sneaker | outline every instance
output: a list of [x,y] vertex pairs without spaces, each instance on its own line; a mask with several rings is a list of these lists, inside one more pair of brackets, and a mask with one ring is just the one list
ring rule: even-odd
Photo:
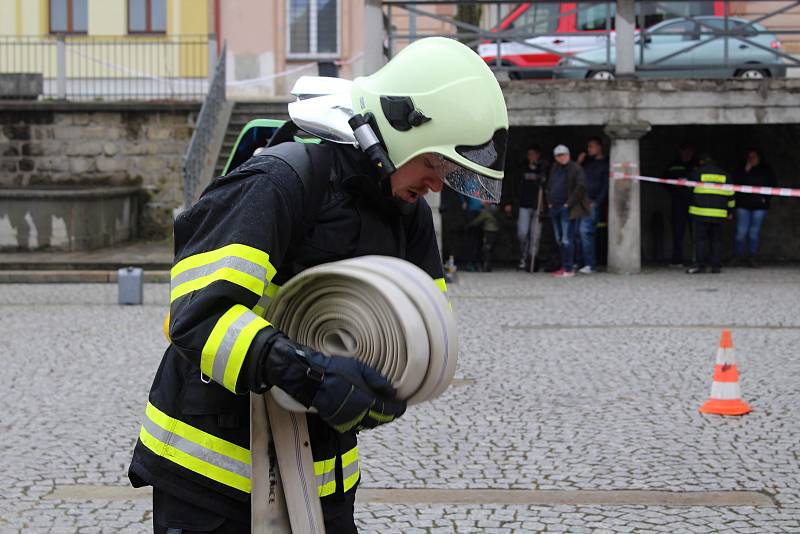
[[746,261],[747,267],[752,268],[758,268],[758,265],[754,257],[748,257]]
[[692,266],[686,270],[687,275],[688,274],[703,274],[706,272],[706,268],[703,266]]
[[719,267],[712,267],[711,272],[711,273],[716,274],[720,274],[721,272],[721,268]]
[[562,268],[560,268],[560,269],[551,273],[553,277],[561,277],[566,271]]
[[592,274],[596,272],[595,270],[590,267],[590,266],[587,265],[583,267],[577,272],[584,274]]
[[560,278],[565,278],[572,277],[576,276],[574,271],[570,271],[562,270],[563,271],[558,274],[554,274],[555,277]]
[[522,271],[526,270],[527,267],[527,263],[525,262],[519,262],[516,269],[518,271]]

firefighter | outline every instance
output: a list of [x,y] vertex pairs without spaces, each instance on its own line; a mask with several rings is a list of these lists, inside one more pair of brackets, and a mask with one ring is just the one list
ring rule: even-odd
[[[695,186],[693,190],[692,200],[688,210],[689,215],[693,217],[696,264],[687,269],[687,274],[700,274],[705,272],[710,259],[711,273],[721,273],[721,259],[720,255],[721,239],[721,224],[732,217],[731,210],[735,207],[734,192],[719,189],[700,186]],[[690,174],[690,180],[706,183],[724,184],[728,183],[728,174],[717,165],[708,154],[703,154],[699,159],[699,167]]]
[[[313,265],[369,254],[400,257],[424,269],[446,291],[430,208],[422,197],[447,185],[460,193],[495,202],[499,202],[509,122],[501,89],[489,68],[471,49],[449,38],[427,38],[411,44],[374,75],[355,79],[348,87],[351,105],[348,135],[358,140],[357,145],[341,143],[341,121],[305,129],[326,139],[318,145],[287,142],[271,147],[211,183],[194,206],[174,221],[175,262],[171,271],[170,342],[155,376],[128,475],[134,487],[153,485],[154,532],[250,532],[249,392],[263,393],[275,385],[318,414],[306,415],[326,529],[331,533],[356,532],[352,509],[360,476],[356,432],[391,421],[404,414],[405,406],[390,383],[376,371],[354,359],[320,353],[296,343],[262,317],[268,299],[292,276]],[[334,116],[344,108],[339,104],[319,116]]]

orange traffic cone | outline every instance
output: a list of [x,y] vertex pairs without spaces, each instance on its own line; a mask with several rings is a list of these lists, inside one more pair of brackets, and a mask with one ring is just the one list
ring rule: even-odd
[[736,366],[730,330],[723,330],[721,336],[716,360],[710,397],[699,410],[702,413],[725,415],[743,415],[752,411],[751,407],[741,400],[741,394],[739,384],[739,374]]

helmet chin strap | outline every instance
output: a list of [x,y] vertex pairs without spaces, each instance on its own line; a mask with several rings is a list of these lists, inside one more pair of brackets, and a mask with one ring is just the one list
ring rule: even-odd
[[357,114],[350,118],[348,122],[353,131],[354,135],[359,147],[367,156],[379,175],[381,182],[385,182],[396,170],[396,168],[388,156],[388,152],[376,133],[377,129],[377,125],[375,125],[374,117],[370,112],[364,115]]

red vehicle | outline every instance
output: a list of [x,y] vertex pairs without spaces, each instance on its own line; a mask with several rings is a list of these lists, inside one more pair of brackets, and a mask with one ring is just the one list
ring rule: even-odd
[[[565,56],[606,45],[607,39],[613,35],[616,2],[545,2],[520,2],[492,32],[515,30],[532,35],[516,41],[501,41],[500,46],[500,60],[502,65],[537,69],[529,71],[510,71],[511,78],[530,77],[552,77],[551,69]],[[649,27],[661,21],[681,15],[724,15],[724,1],[706,1],[661,2],[655,1],[637,2],[637,25],[643,17],[645,27]],[[498,42],[486,42],[478,46],[478,52],[487,63],[495,65],[497,61]]]

